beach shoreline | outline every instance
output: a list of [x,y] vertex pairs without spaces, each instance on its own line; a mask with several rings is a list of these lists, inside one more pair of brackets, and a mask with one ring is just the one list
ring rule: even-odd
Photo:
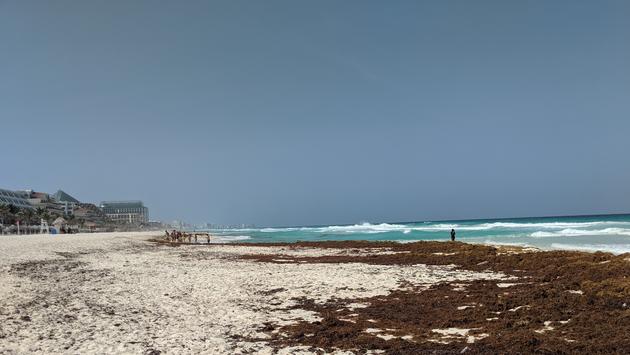
[[610,215],[549,217],[503,218],[472,220],[426,221],[410,222],[364,222],[352,224],[337,224],[313,226],[275,227],[255,227],[228,229],[203,229],[215,235],[217,239],[228,242],[252,242],[256,243],[339,240],[394,241],[402,243],[412,243],[418,241],[449,241],[451,230],[455,231],[457,241],[486,245],[503,245],[531,247],[547,250],[559,250],[604,251],[619,254],[630,252],[630,215],[626,214]]
[[359,241],[256,244],[248,243],[174,244],[150,242],[162,235],[157,232],[46,236],[3,236],[0,240],[0,353],[154,353],[315,353],[319,352],[362,353],[369,349],[395,353],[441,352],[522,352],[545,351],[621,353],[629,348],[630,256],[605,253],[527,250],[523,248],[436,242],[400,243]]

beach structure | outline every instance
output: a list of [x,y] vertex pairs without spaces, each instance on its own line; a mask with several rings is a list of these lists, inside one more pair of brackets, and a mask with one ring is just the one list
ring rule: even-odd
[[28,194],[22,191],[13,191],[4,189],[0,189],[0,204],[11,205],[20,208],[29,209],[33,209],[32,205],[28,202]]
[[144,206],[143,201],[133,200],[131,201],[103,201],[100,205],[101,210],[114,222],[134,224],[147,223],[148,221],[148,208]]
[[67,221],[62,217],[59,217],[52,223],[55,229],[59,232],[66,229],[67,225]]
[[84,223],[84,227],[88,229],[88,230],[92,232],[96,231],[99,226],[96,222],[90,221],[88,221]]
[[50,233],[50,228],[46,220],[42,218],[40,221],[40,234],[46,234]]

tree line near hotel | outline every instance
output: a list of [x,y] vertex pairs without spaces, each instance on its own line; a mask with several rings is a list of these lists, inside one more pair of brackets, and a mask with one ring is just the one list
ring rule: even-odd
[[57,219],[62,218],[67,225],[72,225],[82,227],[91,227],[111,225],[117,224],[110,220],[104,215],[100,217],[100,221],[94,218],[88,218],[76,217],[73,213],[65,214],[61,214],[53,212],[41,207],[30,209],[17,207],[11,204],[0,204],[0,224],[5,226],[10,225],[17,225],[19,223],[24,226],[39,226],[43,221],[52,226]]
[[0,207],[0,223],[7,225],[17,224],[18,220],[19,222],[26,225],[29,224],[31,225],[40,224],[42,219],[52,224],[53,220],[61,216],[49,212],[43,208],[29,209],[17,207],[11,204],[2,204]]
[[31,190],[15,191],[0,189],[0,234],[65,233],[86,232],[123,231],[135,230],[160,229],[164,227],[161,223],[148,222],[148,209],[139,201],[122,201],[102,202],[100,206],[94,204],[81,202],[60,190],[54,194],[35,192]]

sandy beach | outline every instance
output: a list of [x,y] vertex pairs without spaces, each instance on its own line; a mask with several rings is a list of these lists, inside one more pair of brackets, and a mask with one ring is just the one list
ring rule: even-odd
[[437,350],[444,353],[525,352],[596,352],[623,353],[630,349],[630,281],[630,256],[600,253],[548,252],[455,243],[392,243],[336,242],[260,245],[234,244],[172,245],[150,241],[156,233],[107,233],[99,234],[11,236],[0,237],[0,354],[100,353],[168,354],[187,353],[233,354],[238,353],[419,353]]

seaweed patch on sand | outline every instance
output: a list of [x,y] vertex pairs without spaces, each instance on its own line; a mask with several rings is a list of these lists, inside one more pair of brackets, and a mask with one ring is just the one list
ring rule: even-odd
[[[460,243],[422,242],[406,244],[351,242],[326,242],[322,243],[298,243],[294,248],[312,247],[337,249],[386,247],[391,253],[366,255],[358,252],[355,256],[344,253],[313,257],[282,257],[283,262],[310,263],[362,263],[382,265],[454,265],[463,270],[501,272],[513,277],[509,282],[492,280],[444,281],[427,287],[411,285],[384,295],[364,298],[340,298],[321,303],[308,298],[298,299],[294,307],[316,313],[322,319],[314,322],[304,321],[282,326],[267,324],[260,330],[270,334],[272,344],[278,348],[305,346],[329,351],[342,350],[365,353],[369,350],[381,350],[387,353],[412,354],[429,352],[454,353],[627,353],[630,348],[630,267],[627,254],[616,256],[606,253],[591,253],[560,251],[536,252]],[[276,263],[279,255],[242,255],[243,259]]]

